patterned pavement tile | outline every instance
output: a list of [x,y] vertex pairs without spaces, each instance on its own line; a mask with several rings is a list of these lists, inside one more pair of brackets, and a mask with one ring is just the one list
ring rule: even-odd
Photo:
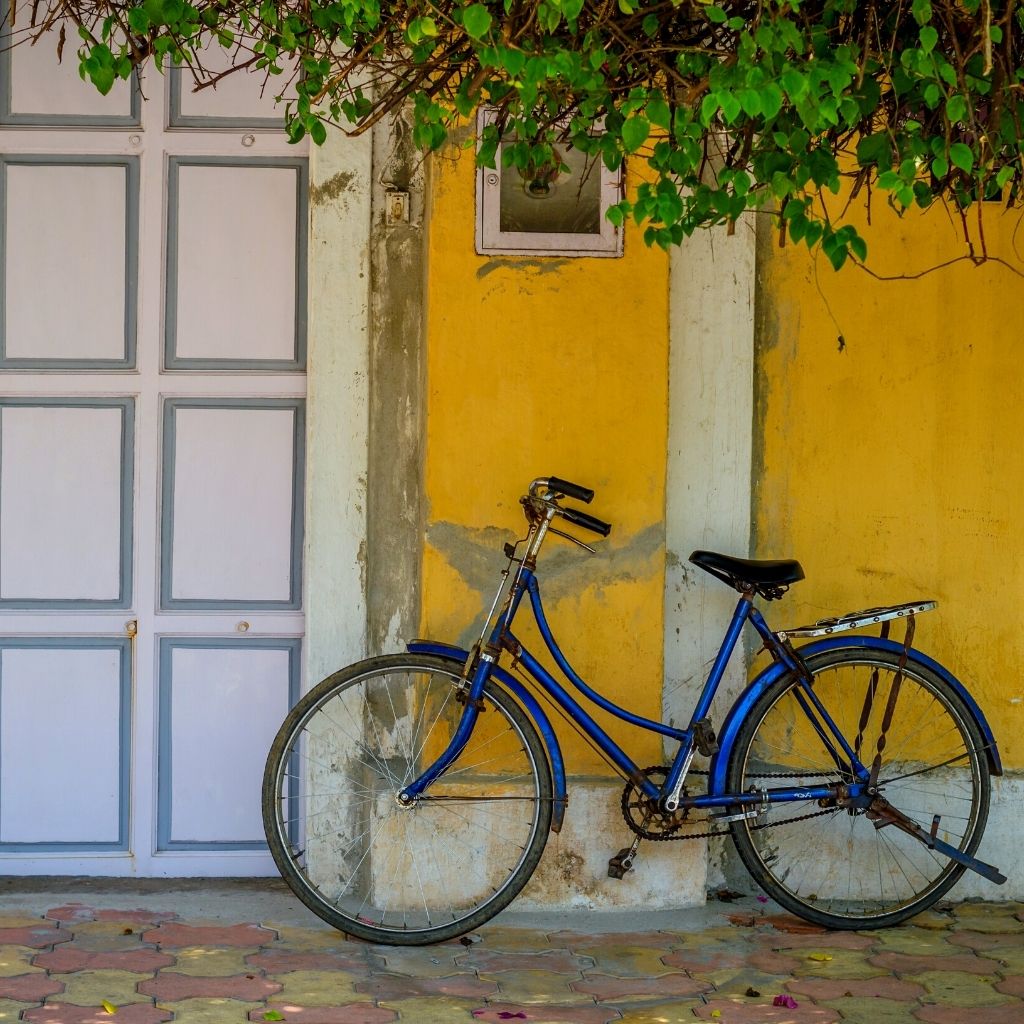
[[921,984],[927,990],[927,995],[922,1001],[961,1008],[966,1007],[989,1007],[1011,1002],[1019,1002],[1006,995],[996,992],[993,987],[994,977],[986,978],[971,974],[947,971],[917,973],[912,980]]
[[253,975],[260,973],[258,969],[247,963],[247,953],[243,948],[187,947],[174,950],[175,958],[174,971],[180,974],[212,977],[216,976]]
[[689,1000],[680,999],[645,1006],[641,1008],[627,1007],[620,1008],[623,1014],[620,1024],[695,1024],[695,1010],[703,1004],[703,1000]]
[[1016,934],[1011,935],[998,933],[990,934],[967,930],[960,930],[949,934],[948,939],[950,944],[957,947],[973,949],[980,952],[984,952],[994,949],[1008,948],[1015,949],[1024,948],[1024,936]]
[[0,978],[15,975],[24,975],[43,969],[32,965],[33,951],[22,946],[12,945],[0,946]]
[[276,932],[252,923],[237,924],[228,926],[218,925],[191,925],[171,922],[162,924],[143,933],[141,941],[169,948],[219,946],[257,948],[274,942],[277,938]]
[[[802,959],[793,973],[802,977],[820,977],[846,979],[869,978],[888,973],[890,969],[876,965],[873,958],[869,961],[870,951],[832,949],[823,943],[823,948],[817,951],[805,951]],[[817,954],[831,956],[830,960],[814,959]]]
[[[217,998],[192,998],[179,1001],[169,1002],[160,1001],[158,1004],[161,1009],[172,1012],[175,1024],[242,1024],[249,1019],[249,1013],[256,1010],[261,1017],[266,1011],[266,1006],[259,1002],[244,1002],[231,999]],[[108,1024],[119,1024],[119,1016],[113,1019],[108,1018]]]
[[595,962],[595,970],[602,974],[620,977],[645,977],[665,973],[667,967],[674,966],[665,964],[662,958],[668,955],[666,946],[656,948],[626,944],[621,946],[613,945],[596,945],[588,948],[587,952]]
[[943,930],[950,929],[955,923],[951,912],[943,910],[936,910],[932,909],[921,913],[909,919],[908,924],[918,927],[933,930]]
[[669,948],[679,942],[674,934],[661,931],[635,932],[607,932],[587,933],[564,930],[548,934],[546,938],[553,947],[589,951],[592,946],[609,947],[623,946],[652,948],[659,950]]
[[765,995],[774,996],[785,992],[784,983],[789,980],[789,976],[768,974],[748,968],[737,971],[724,971],[694,975],[695,980],[712,982],[717,993],[733,996],[746,995],[749,989]]
[[0,914],[0,930],[11,928],[28,928],[41,926],[46,924],[40,916],[26,913],[24,914]]
[[379,974],[355,984],[356,990],[378,1000],[388,1000],[413,997],[419,995],[429,996],[442,995],[470,998],[477,998],[496,995],[498,990],[496,979],[484,979],[471,974],[464,974],[441,978],[413,978],[404,976]]
[[[365,1003],[354,1003],[341,1006],[305,1006],[285,1004],[274,1007],[275,1011],[281,1013],[285,1021],[295,1024],[387,1024],[397,1019],[395,1011]],[[250,1021],[265,1021],[266,1009],[252,1011],[248,1017]]]
[[[26,1010],[23,1019],[30,1024],[111,1024],[115,1021],[119,1024],[161,1024],[172,1019],[172,1012],[154,1006],[149,1002],[118,1006],[115,1016],[110,1015],[100,1006],[82,1006],[66,1004],[48,1004],[43,1007]],[[227,1020],[222,1024],[230,1024]]]
[[[519,1024],[520,1020],[526,1024],[610,1024],[621,1019],[619,1011],[611,1007],[601,1007],[593,1005],[518,1005],[512,1002],[491,1004],[473,1011],[471,1019],[488,1024]],[[506,1016],[510,1014],[519,1015],[512,1017]],[[415,1022],[415,1016],[409,1019]]]
[[53,951],[38,954],[32,959],[36,969],[45,969],[58,975],[86,970],[99,970],[107,969],[146,974],[175,964],[175,957],[149,948],[139,948],[125,951],[105,952],[83,949],[72,943],[56,947]]
[[792,993],[806,996],[817,1002],[823,1002],[835,1000],[845,997],[864,998],[882,998],[893,1001],[914,1002],[925,993],[925,989],[917,983],[898,979],[890,976],[885,976],[871,979],[835,980],[820,978],[797,979],[786,983],[786,988]]
[[711,943],[705,949],[689,948],[673,951],[660,958],[664,965],[692,972],[706,973],[710,972],[736,970],[743,967],[752,950],[723,943]]
[[999,971],[1003,974],[1024,974],[1024,947],[1011,948],[999,947],[979,953],[979,958],[982,962],[989,961],[994,963],[995,967],[989,967],[989,971]]
[[563,943],[555,942],[542,931],[522,928],[511,928],[498,925],[486,924],[477,929],[474,934],[479,937],[486,948],[513,951],[519,950],[534,951],[544,950],[550,947],[566,947]]
[[[957,1006],[947,1006],[929,1005],[914,1010],[914,1018],[927,1024],[965,1024],[964,1008]],[[1000,1006],[985,1006],[983,1017],[980,1013],[977,1018],[986,1024],[1019,1024],[1024,1018],[1024,1003],[1017,1003]]]
[[37,972],[16,976],[9,976],[0,978],[0,998],[28,1003],[37,1003],[48,997],[64,991],[64,984],[59,980],[50,978],[44,973]]
[[755,941],[758,948],[766,948],[777,951],[804,950],[815,951],[827,947],[830,951],[835,949],[856,950],[872,949],[876,945],[878,932],[869,935],[853,932],[831,932],[824,936],[819,933],[799,934],[772,931],[757,934]]
[[576,975],[595,966],[593,957],[576,955],[563,950],[548,950],[541,952],[510,952],[483,950],[478,952],[474,950],[461,956],[456,956],[455,961],[459,969],[490,973],[524,970],[537,970],[560,974]]
[[356,940],[347,938],[343,933],[329,927],[296,927],[271,920],[261,922],[263,926],[275,931],[281,944],[292,951],[338,952],[353,955],[357,955],[358,951],[367,949],[369,945]]
[[593,1004],[594,1000],[592,996],[576,993],[570,990],[568,983],[582,979],[562,974],[551,974],[546,971],[528,971],[505,972],[491,976],[483,976],[479,979],[498,986],[500,994],[494,997],[496,1001],[534,1005],[549,1005],[563,1006]]
[[[245,964],[250,968],[270,973],[285,973],[298,970],[317,971],[339,970],[362,977],[372,969],[384,969],[383,960],[360,953],[353,955],[330,952],[308,952],[269,948],[255,954],[249,954],[244,957]],[[454,962],[448,973],[452,973],[455,969]]]
[[1024,976],[1017,975],[1008,977],[994,986],[999,992],[1020,998],[1024,998]]
[[139,994],[137,987],[141,980],[140,975],[132,972],[117,970],[91,970],[62,975],[61,979],[65,985],[65,989],[59,1001],[63,1003],[71,1003],[81,1006],[99,1006],[104,999],[116,1005],[152,1001],[144,994]]
[[209,998],[232,999],[253,1002],[263,1000],[281,991],[282,984],[257,975],[215,976],[198,976],[162,971],[153,979],[140,982],[137,987],[140,994],[154,997],[159,1002],[179,1001],[194,998]]
[[176,919],[178,915],[174,912],[139,909],[98,909],[81,904],[74,903],[49,910],[44,916],[47,920],[65,922],[70,925],[94,921],[141,925],[152,925]]
[[329,971],[315,971],[299,970],[278,975],[275,979],[283,985],[282,991],[271,1001],[304,1006],[318,1005],[329,1006],[337,1006],[355,1002],[372,1002],[372,996],[356,991],[357,980],[345,974]]
[[28,926],[0,928],[0,946],[13,945],[25,946],[36,949],[42,949],[52,945],[70,941],[72,937],[71,932],[55,927],[48,922],[37,921],[34,925]]
[[599,1002],[634,1002],[644,999],[663,999],[668,996],[694,997],[712,990],[712,985],[693,979],[684,974],[667,974],[655,977],[627,979],[591,974],[584,981],[573,982],[569,985],[573,991],[590,995]]
[[[839,1011],[842,1017],[843,1024],[914,1024],[915,1020],[913,1013],[917,1003],[900,1002],[882,998],[843,997],[824,1001],[820,1004]],[[965,1024],[962,1020],[957,1024]]]
[[10,1024],[13,1022],[21,1020],[21,1012],[29,1007],[25,1002],[4,999],[0,997],[0,1024]]
[[[931,930],[910,926],[904,926],[893,928],[881,929],[871,935],[876,953],[895,953],[918,956],[953,955],[961,951],[958,947],[949,945],[953,932]],[[868,936],[857,936],[863,938]]]
[[106,952],[138,950],[141,946],[141,930],[135,926],[112,922],[90,922],[73,926],[74,938],[72,944],[75,948]]
[[466,952],[466,947],[431,946],[418,948],[412,947],[375,947],[375,951],[372,955],[377,964],[383,964],[374,968],[383,972],[425,978],[447,977],[459,973],[460,969],[456,961],[457,957]]
[[836,1009],[802,1003],[795,1009],[773,1006],[770,1001],[758,1003],[753,1001],[743,1002],[720,999],[714,999],[695,1009],[696,1018],[703,1020],[716,1020],[720,1024],[833,1024],[841,1019]]
[[390,999],[381,1001],[380,1006],[393,1012],[399,1019],[417,1024],[472,1024],[473,1020],[472,1011],[480,1006],[479,999],[463,999],[443,997],[422,997],[405,1000]]
[[927,971],[945,971],[987,975],[994,973],[999,967],[993,960],[978,957],[972,954],[956,954],[945,956],[921,956],[898,953],[881,953],[870,958],[870,963],[877,967],[903,975],[911,976]]
[[763,951],[749,954],[745,961],[750,967],[767,974],[781,975],[794,973],[800,966],[802,961],[799,950],[796,955],[788,955],[782,952],[770,951]]

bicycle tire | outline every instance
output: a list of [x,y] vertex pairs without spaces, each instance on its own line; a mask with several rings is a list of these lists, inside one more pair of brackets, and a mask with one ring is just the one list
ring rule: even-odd
[[[781,906],[812,923],[834,929],[880,928],[898,924],[935,904],[963,874],[965,868],[891,825],[877,829],[861,810],[828,809],[810,801],[772,805],[765,815],[729,824],[738,853],[754,881]],[[911,659],[902,670],[902,681],[885,740],[878,782],[881,794],[927,832],[939,813],[939,838],[967,854],[975,854],[987,821],[991,784],[982,735],[964,702],[944,680]],[[781,785],[796,787],[843,782],[843,776],[796,701],[796,679],[788,674],[773,684],[756,700],[739,731],[726,772],[730,793]],[[840,649],[808,658],[815,692],[853,749],[858,749],[861,762],[871,767],[891,687],[899,670],[899,655],[883,651]],[[867,691],[873,684],[875,696],[862,728]],[[772,825],[805,814],[806,820]],[[799,777],[770,777],[796,772]]]
[[443,750],[463,710],[455,695],[462,665],[432,656],[394,655],[366,660],[332,674],[307,693],[286,717],[272,745],[264,773],[262,807],[266,836],[277,867],[296,896],[322,919],[346,934],[385,945],[424,945],[454,938],[480,925],[503,909],[525,885],[544,851],[552,814],[552,784],[546,752],[533,724],[513,698],[492,680],[484,687],[482,712],[462,754],[411,808],[400,806],[395,793],[429,766]]

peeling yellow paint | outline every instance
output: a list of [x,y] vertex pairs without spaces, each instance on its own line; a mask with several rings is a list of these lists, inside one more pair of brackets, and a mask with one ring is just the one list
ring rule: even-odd
[[[921,597],[939,599],[939,610],[921,618],[915,643],[944,663],[970,687],[990,719],[1007,767],[1024,767],[1024,708],[1013,702],[1022,695],[1024,542],[1019,525],[1024,472],[1019,438],[1024,428],[1024,377],[1020,365],[1024,320],[1024,282],[1004,267],[961,262],[912,281],[881,282],[852,267],[835,275],[822,257],[816,262],[800,247],[763,250],[758,379],[762,450],[755,481],[757,552],[764,557],[798,556],[809,576],[776,611],[786,622]],[[941,209],[897,219],[878,202],[871,226],[860,226],[870,246],[870,265],[881,274],[913,273],[963,254],[962,232]],[[991,204],[982,211],[990,251],[1020,267],[1013,245],[1017,222]]]
[[[552,538],[541,556],[540,576],[550,618],[571,662],[602,692],[641,713],[660,718],[664,568],[663,515],[667,427],[668,261],[663,253],[646,248],[636,231],[628,231],[623,259],[507,258],[480,257],[474,253],[474,169],[471,151],[434,159],[429,236],[426,493],[429,509],[423,571],[423,633],[429,637],[467,639],[504,563],[500,545],[524,532],[518,500],[533,477],[555,474],[596,488],[593,513],[612,522],[614,531],[597,559]],[[660,744],[605,716],[598,717],[642,765],[661,762]],[[603,762],[560,724],[569,773],[605,772]],[[524,627],[523,636],[539,656],[542,650]]]

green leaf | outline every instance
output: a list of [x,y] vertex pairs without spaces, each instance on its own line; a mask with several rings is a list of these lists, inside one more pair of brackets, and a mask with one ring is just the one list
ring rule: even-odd
[[634,153],[647,141],[650,131],[650,124],[646,117],[635,115],[626,119],[622,126],[622,133],[623,147],[627,153]]
[[770,120],[776,117],[779,113],[782,107],[784,99],[783,93],[779,87],[773,83],[768,83],[762,88],[760,97],[761,101],[761,112],[766,120]]
[[493,20],[491,14],[483,4],[475,3],[466,8],[463,13],[463,26],[469,36],[475,39],[480,39],[490,30]]
[[974,163],[974,154],[970,147],[965,144],[960,142],[956,142],[951,145],[949,151],[949,159],[954,165],[969,174],[973,171]]
[[285,1019],[281,1013],[275,1010],[269,1010],[264,1013],[262,1020],[267,1021],[284,1021]]
[[913,0],[912,7],[912,13],[915,19],[920,25],[924,25],[931,19],[932,13],[932,6],[929,0]]
[[949,98],[946,104],[946,114],[950,121],[955,123],[966,120],[967,114],[967,103],[963,95],[959,94],[955,94]]
[[949,171],[949,163],[945,156],[935,156],[931,164],[931,168],[932,172],[937,178],[942,179],[948,175]]
[[919,36],[921,48],[925,53],[930,53],[935,47],[938,41],[938,32],[932,25],[925,25],[920,29]]
[[727,14],[721,7],[708,5],[705,9],[708,16],[709,20],[715,23],[721,24],[726,22],[728,18]]
[[140,35],[145,33],[149,30],[151,23],[150,17],[143,8],[133,8],[128,11],[126,16],[129,26],[133,32]]
[[662,94],[658,93],[651,96],[646,107],[646,115],[651,123],[667,131],[671,128],[671,111]]
[[309,128],[310,137],[317,146],[321,146],[325,143],[327,136],[327,132],[323,122],[318,119],[313,122]]

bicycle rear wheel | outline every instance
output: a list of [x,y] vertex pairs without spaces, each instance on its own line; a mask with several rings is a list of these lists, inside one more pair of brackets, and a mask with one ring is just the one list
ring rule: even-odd
[[[862,762],[869,767],[876,753],[883,719],[894,681],[901,676],[891,722],[886,732],[878,783],[880,794],[927,833],[938,814],[938,838],[971,855],[977,850],[986,824],[990,795],[990,777],[982,737],[964,702],[942,679],[912,660],[899,673],[899,656],[888,652],[841,648],[809,659],[815,693]],[[783,907],[814,923],[832,928],[871,928],[897,924],[933,905],[966,870],[891,824],[878,830],[862,810],[820,807],[816,801],[774,804],[764,816],[732,822],[731,830],[739,854],[754,880]],[[768,688],[753,706],[739,732],[728,766],[727,783],[731,792],[787,787],[819,786],[850,781],[851,775],[840,770],[800,705],[796,680],[787,675]]]
[[544,747],[528,717],[505,691],[489,681],[483,693],[483,708],[462,755],[410,808],[399,804],[395,795],[428,767],[445,748],[464,709],[455,696],[462,666],[430,656],[397,655],[367,660],[333,674],[310,691],[288,715],[272,745],[263,781],[263,815],[268,842],[277,866],[293,891],[312,911],[337,929],[375,943],[421,945],[446,940],[475,928],[505,907],[527,882],[545,847],[552,811],[552,784]]

